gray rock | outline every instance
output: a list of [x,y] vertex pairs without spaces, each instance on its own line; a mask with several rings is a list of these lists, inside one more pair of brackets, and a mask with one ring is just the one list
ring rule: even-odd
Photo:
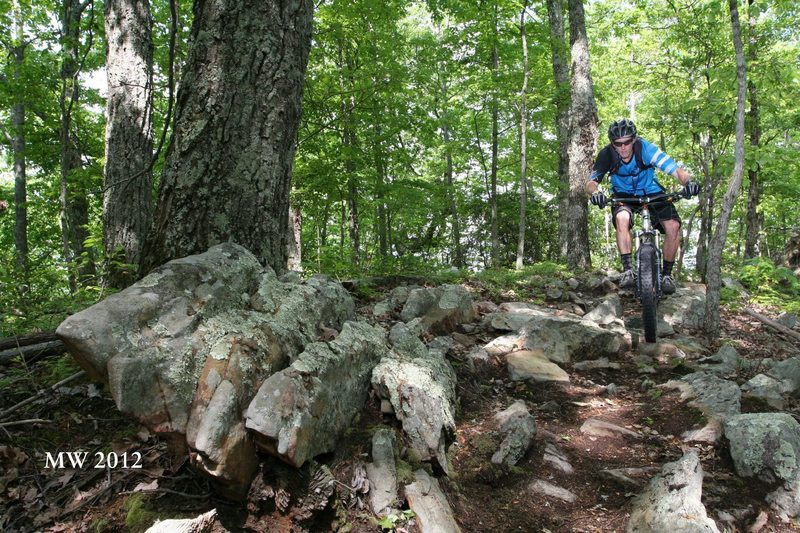
[[535,420],[528,410],[523,400],[517,400],[507,409],[495,415],[495,421],[498,425],[499,432],[505,436],[499,448],[493,455],[490,461],[494,464],[502,464],[508,466],[514,466],[526,453],[536,432]]
[[529,485],[529,490],[535,493],[554,498],[570,503],[574,502],[578,498],[575,494],[568,490],[543,480],[537,479]]
[[401,422],[413,450],[421,460],[436,460],[444,472],[448,471],[446,451],[455,434],[456,376],[452,366],[444,357],[428,351],[419,339],[408,337],[401,343],[396,344],[389,354],[375,368],[372,375],[372,384],[378,398],[390,400],[396,416]]
[[447,333],[453,331],[460,324],[472,321],[475,317],[475,311],[471,295],[462,285],[443,285],[432,289],[424,288],[414,289],[410,294],[400,314],[401,319],[406,323],[416,318],[420,318],[426,329],[434,333]]
[[763,374],[758,374],[740,386],[742,391],[746,396],[757,398],[778,409],[782,409],[784,405],[784,395],[788,390],[784,383],[770,376]]
[[708,517],[704,506],[701,501],[703,472],[696,450],[689,450],[677,461],[665,465],[660,474],[652,479],[645,491],[633,500],[631,515],[626,527],[626,532],[660,532],[667,531],[679,533],[700,532],[718,533],[719,531],[714,521]]
[[547,442],[545,445],[545,450],[543,460],[553,465],[557,469],[566,474],[573,474],[574,469],[561,449],[553,443]]
[[573,369],[580,371],[588,371],[602,369],[621,369],[620,363],[610,362],[607,357],[604,357],[594,360],[581,361],[574,364]]
[[794,328],[797,324],[798,320],[797,316],[791,313],[785,312],[779,315],[776,319],[776,322],[790,329]]
[[477,372],[489,364],[489,354],[481,347],[476,346],[469,351],[466,356],[470,371]]
[[369,496],[371,508],[376,515],[382,515],[397,505],[397,475],[394,451],[395,447],[395,432],[389,428],[380,428],[373,434],[372,445],[372,458],[373,462],[366,465],[366,471],[370,484]]
[[511,379],[515,381],[522,381],[529,380],[535,382],[569,382],[569,376],[564,370],[554,363],[549,361],[541,350],[521,350],[507,355],[507,366]]
[[425,471],[420,469],[415,472],[415,481],[405,487],[405,495],[411,510],[415,513],[417,523],[421,533],[460,533],[460,529],[455,519],[451,508],[436,479],[429,476]]
[[[194,464],[234,491],[248,487],[256,465],[255,450],[244,429],[241,411],[252,399],[260,383],[270,375],[286,367],[319,334],[321,324],[336,330],[355,313],[353,300],[342,286],[318,275],[300,283],[280,281],[270,269],[264,269],[250,252],[236,244],[226,243],[211,248],[205,253],[170,261],[130,287],[63,321],[57,332],[84,368],[97,378],[106,381],[118,408],[158,434],[167,434],[176,445],[193,450]],[[284,279],[297,280],[296,275]]]
[[601,325],[607,325],[623,317],[623,311],[620,299],[617,294],[612,294],[605,297],[602,302],[589,312],[583,318]]
[[737,279],[729,277],[724,277],[720,280],[722,281],[722,286],[728,288],[732,289],[744,296],[748,296],[749,294],[745,287]]
[[737,474],[742,477],[756,477],[766,482],[780,481],[791,484],[800,476],[800,425],[791,415],[784,413],[756,413],[754,414],[742,414],[728,419],[724,424],[725,437],[729,440],[731,454]]
[[684,442],[693,443],[716,445],[720,442],[724,433],[722,425],[719,420],[712,418],[705,426],[699,429],[686,431],[682,435]]
[[770,367],[767,374],[782,383],[785,393],[796,395],[800,389],[800,358],[794,357],[777,363]]
[[627,436],[637,438],[642,437],[639,433],[606,421],[596,418],[588,418],[583,424],[580,429],[581,433],[591,436],[598,437],[621,436]]
[[800,517],[800,478],[797,478],[791,483],[784,486],[780,486],[774,491],[768,494],[765,499],[768,504],[777,512],[779,517],[785,522],[788,522],[794,518]]
[[681,394],[680,399],[684,401],[689,400],[688,405],[695,407],[708,416],[723,421],[728,418],[739,414],[741,410],[741,390],[735,383],[704,372],[697,372],[683,376],[677,380],[671,380],[665,384],[660,386],[667,389],[674,388],[679,390]]
[[292,365],[266,379],[246,411],[246,427],[252,432],[259,447],[298,467],[318,454],[333,450],[338,439],[364,405],[369,388],[370,377],[374,367],[386,352],[383,329],[359,322],[346,322],[337,338],[329,343],[319,342],[310,344]]
[[695,365],[698,370],[709,372],[722,376],[726,376],[734,374],[739,370],[740,364],[740,358],[737,350],[733,347],[729,345],[724,345],[714,354],[708,357],[703,358],[697,361]]
[[549,314],[544,316],[533,316],[521,326],[519,332],[501,336],[483,347],[492,355],[501,355],[517,350],[530,350],[539,349],[543,350],[548,359],[557,363],[566,363],[574,359],[578,360],[591,359],[603,356],[616,355],[622,347],[622,341],[619,335],[601,328],[592,322],[573,316],[555,316]]
[[704,321],[706,295],[705,286],[700,284],[685,283],[683,287],[679,287],[674,294],[660,301],[657,314],[673,327],[687,327],[693,329],[700,329]]

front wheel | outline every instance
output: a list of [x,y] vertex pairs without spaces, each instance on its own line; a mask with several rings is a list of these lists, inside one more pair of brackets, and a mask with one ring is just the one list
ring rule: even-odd
[[642,315],[645,341],[649,343],[657,342],[657,315],[658,293],[658,254],[654,246],[646,244],[639,249],[637,260],[638,273],[637,286],[642,307]]

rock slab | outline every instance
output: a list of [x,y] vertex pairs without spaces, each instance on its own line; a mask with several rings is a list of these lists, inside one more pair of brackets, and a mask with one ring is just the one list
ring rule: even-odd
[[422,469],[415,471],[415,481],[405,487],[405,495],[410,508],[414,511],[419,528],[422,533],[461,533],[460,528],[454,518],[452,510],[439,485],[438,481],[430,476]]

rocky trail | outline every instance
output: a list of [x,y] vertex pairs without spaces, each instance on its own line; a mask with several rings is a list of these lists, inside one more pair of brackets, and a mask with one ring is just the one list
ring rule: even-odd
[[[463,285],[349,284],[352,296],[334,282],[265,275],[241,251],[224,248],[169,268],[67,321],[59,329],[59,337],[106,388],[84,378],[42,397],[0,424],[0,529],[11,531],[144,531],[159,519],[186,519],[182,524],[161,522],[152,528],[216,531],[476,531],[795,531],[800,513],[800,343],[743,311],[723,310],[720,340],[710,343],[693,335],[703,319],[704,286],[688,284],[661,303],[658,344],[641,344],[637,306],[631,295],[617,293],[614,276],[600,273],[546,283],[538,303],[491,300],[477,281]],[[46,453],[79,450],[140,460],[142,468],[101,467],[47,468]],[[18,381],[12,391],[4,388],[0,411],[28,395]],[[792,316],[782,316],[782,326],[798,332]]]

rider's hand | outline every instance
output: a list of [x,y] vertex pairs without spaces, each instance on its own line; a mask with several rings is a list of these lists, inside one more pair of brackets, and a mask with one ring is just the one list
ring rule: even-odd
[[690,198],[699,194],[700,190],[699,184],[693,181],[688,181],[684,187],[683,193],[686,198]]
[[592,204],[598,206],[598,208],[603,209],[607,204],[607,199],[605,195],[602,191],[597,191],[592,194],[590,200]]

